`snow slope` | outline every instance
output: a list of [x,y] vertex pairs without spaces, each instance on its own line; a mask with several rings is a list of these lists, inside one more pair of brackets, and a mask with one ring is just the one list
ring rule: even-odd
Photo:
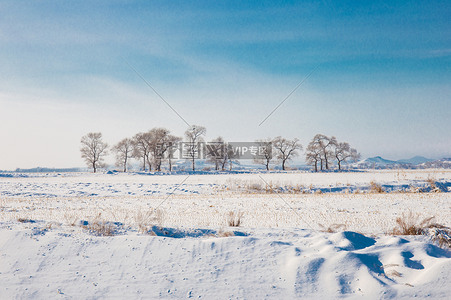
[[296,229],[286,230],[250,230],[247,237],[190,237],[186,235],[181,238],[128,234],[111,237],[99,237],[87,235],[82,232],[57,229],[46,231],[11,227],[0,230],[0,247],[2,263],[0,269],[1,294],[3,299],[48,299],[67,298],[84,299],[111,298],[152,299],[198,298],[209,299],[308,299],[349,297],[363,299],[409,299],[413,297],[429,297],[433,299],[445,299],[449,294],[451,254],[421,238],[382,237],[378,238],[367,237],[354,232],[328,233]]

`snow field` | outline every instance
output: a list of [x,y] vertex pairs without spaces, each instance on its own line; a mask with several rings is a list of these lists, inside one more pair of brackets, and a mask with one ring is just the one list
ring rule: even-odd
[[[297,172],[260,174],[209,175],[73,174],[38,174],[26,177],[0,177],[0,299],[109,299],[113,298],[152,299],[174,299],[185,298],[208,299],[325,299],[347,298],[355,299],[406,299],[417,298],[448,299],[451,283],[451,251],[436,246],[427,236],[396,236],[386,235],[396,224],[396,218],[411,212],[417,215],[418,221],[433,216],[438,223],[451,227],[451,193],[415,193],[401,189],[405,186],[428,186],[432,182],[439,184],[441,191],[450,186],[451,172],[444,170],[424,170],[402,171],[393,170],[358,173],[301,173]],[[364,191],[373,182],[386,187],[401,187],[399,191],[387,193],[368,193]],[[229,227],[227,218],[230,212],[243,213],[240,227]],[[100,235],[89,226],[97,223],[110,225],[112,236]],[[320,230],[336,226],[341,232],[329,233]],[[273,187],[265,190],[265,181]]]
[[142,222],[142,214],[151,214],[154,208],[158,206],[158,219],[153,221],[156,225],[174,227],[209,228],[227,227],[228,212],[243,213],[241,228],[302,228],[318,230],[337,224],[344,224],[346,229],[368,234],[376,234],[388,232],[396,225],[396,218],[411,212],[418,215],[419,220],[434,216],[435,222],[451,227],[451,218],[450,197],[448,193],[420,193],[366,194],[284,194],[279,196],[275,194],[224,193],[215,195],[175,195],[160,197],[155,196],[137,197],[77,197],[55,198],[5,198],[0,203],[0,218],[4,221],[15,221],[19,219],[37,220],[64,225],[78,224],[80,220],[92,221],[97,220],[112,222],[119,222],[134,229]]

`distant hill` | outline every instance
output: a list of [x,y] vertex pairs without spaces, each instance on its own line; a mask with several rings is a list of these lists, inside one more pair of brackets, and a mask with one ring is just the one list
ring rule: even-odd
[[59,172],[57,173],[70,172],[79,172],[83,170],[79,168],[53,168],[39,167],[35,167],[37,168],[24,169],[18,168],[13,172],[22,173],[41,173],[41,172],[46,173]]
[[416,156],[409,159],[402,159],[397,161],[398,163],[407,164],[418,165],[429,162],[434,161],[433,159],[429,159],[421,156]]
[[365,162],[373,164],[384,165],[395,164],[398,162],[394,161],[385,159],[379,156],[375,156],[377,157],[368,158],[364,160]]
[[451,168],[451,158],[442,158],[442,159],[426,162],[419,165],[418,166],[422,168],[447,168],[447,169]]
[[367,158],[351,165],[353,168],[374,169],[383,169],[404,168],[408,169],[421,168],[451,168],[451,158],[445,158],[438,160],[429,159],[421,156],[416,156],[409,159],[402,159],[397,161],[385,159],[380,156],[375,157]]

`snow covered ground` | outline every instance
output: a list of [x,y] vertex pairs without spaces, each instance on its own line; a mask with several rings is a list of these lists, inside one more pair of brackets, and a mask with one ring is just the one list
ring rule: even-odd
[[[281,173],[207,174],[201,175],[91,174],[83,173],[0,175],[0,299],[96,298],[167,298],[240,299],[340,298],[345,297],[365,299],[426,297],[446,299],[451,291],[451,252],[446,248],[440,248],[426,236],[394,236],[386,234],[396,226],[396,219],[410,212],[420,220],[434,216],[434,222],[451,227],[451,170],[395,170],[345,173],[311,173],[293,172]],[[240,227],[229,227],[230,213],[236,218],[241,213]],[[372,186],[379,186],[389,193],[370,193]],[[339,230],[334,233],[323,232],[328,226]]]

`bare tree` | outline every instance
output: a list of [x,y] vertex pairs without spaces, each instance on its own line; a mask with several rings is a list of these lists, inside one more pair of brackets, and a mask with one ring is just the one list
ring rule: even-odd
[[171,173],[172,169],[172,160],[174,156],[174,152],[175,152],[177,148],[177,144],[182,140],[182,138],[172,135],[168,135],[166,143],[167,143],[167,155],[169,170]]
[[232,147],[230,144],[226,144],[225,147],[224,151],[223,156],[220,162],[221,166],[221,170],[224,171],[225,171],[226,165],[229,161],[234,155]]
[[358,153],[356,149],[350,147],[349,143],[345,142],[339,142],[341,143],[337,143],[334,150],[334,154],[338,164],[339,170],[341,170],[341,163],[344,162],[349,159],[356,161],[360,158],[360,154]]
[[224,140],[222,137],[218,137],[214,139],[211,142],[206,145],[206,154],[207,160],[215,165],[215,170],[219,170],[219,168],[223,161],[226,154],[226,145]]
[[164,157],[165,153],[168,149],[168,145],[167,141],[170,131],[164,128],[154,128],[149,131],[150,138],[149,145],[150,153],[152,154],[153,160],[155,163],[155,168],[157,171],[161,171],[161,164]]
[[318,134],[316,135],[315,135],[312,141],[315,145],[321,152],[320,165],[321,163],[321,170],[323,170],[323,161],[325,164],[325,170],[329,169],[329,163],[334,155],[332,149],[337,143],[337,141],[335,137],[330,138],[322,134]]
[[115,145],[112,149],[116,154],[116,165],[122,167],[124,172],[128,171],[127,170],[128,163],[128,159],[132,157],[133,145],[132,139],[128,138],[125,138]]
[[321,151],[321,149],[313,142],[315,141],[311,141],[307,147],[306,150],[306,161],[309,165],[313,165],[315,169],[315,172],[319,171],[318,170],[318,162],[322,160]]
[[81,150],[80,148],[82,158],[83,158],[88,166],[92,168],[94,173],[95,173],[98,167],[104,167],[103,158],[107,153],[108,144],[102,141],[102,133],[89,133],[81,138]]
[[299,139],[296,138],[292,140],[285,139],[280,136],[279,136],[273,139],[273,146],[277,153],[276,157],[282,162],[282,170],[285,170],[285,165],[288,160],[291,160],[291,158],[297,156],[298,154],[297,150],[302,150],[302,146],[299,142]]
[[272,141],[271,137],[263,140],[256,140],[257,145],[258,143],[259,151],[255,157],[254,160],[255,163],[262,164],[265,166],[267,171],[269,170],[269,166],[271,161],[273,157],[272,145]]
[[233,165],[233,163],[238,163],[238,159],[240,158],[240,151],[237,149],[233,149],[233,147],[231,144],[227,144],[225,154],[226,152],[225,159],[225,163],[227,163],[228,161],[229,167],[229,171],[232,171]]
[[139,133],[135,135],[132,139],[133,143],[133,157],[143,160],[143,164],[142,169],[145,173],[146,169],[146,163],[148,164],[149,170],[150,172],[151,170],[151,159],[150,154],[151,134],[148,132],[144,133]]
[[195,160],[198,156],[199,152],[201,149],[200,142],[202,142],[202,136],[206,134],[206,127],[194,125],[192,126],[186,130],[185,135],[187,142],[185,145],[187,150],[186,154],[192,162],[192,170],[195,171]]

